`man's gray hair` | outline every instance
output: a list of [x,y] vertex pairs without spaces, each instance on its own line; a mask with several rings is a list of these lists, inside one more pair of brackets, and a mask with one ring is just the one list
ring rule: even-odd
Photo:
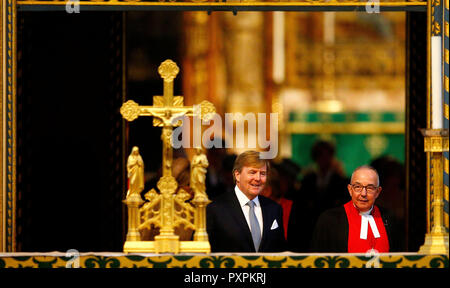
[[358,167],[352,172],[351,179],[351,183],[353,183],[353,179],[354,175],[355,172],[360,170],[365,169],[371,170],[375,172],[377,176],[377,186],[380,186],[379,174],[378,174],[377,170],[373,167],[369,165],[363,165]]

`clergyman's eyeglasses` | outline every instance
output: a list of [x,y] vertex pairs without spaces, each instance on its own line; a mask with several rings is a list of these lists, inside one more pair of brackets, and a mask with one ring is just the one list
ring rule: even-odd
[[375,194],[377,192],[378,188],[378,186],[375,186],[370,184],[366,186],[359,184],[350,184],[355,192],[360,193],[361,193],[363,189],[366,189],[367,193],[370,194]]

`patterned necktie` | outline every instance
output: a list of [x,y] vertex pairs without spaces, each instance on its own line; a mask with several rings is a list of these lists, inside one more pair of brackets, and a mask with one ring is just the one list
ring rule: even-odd
[[256,253],[258,251],[261,239],[261,233],[259,223],[254,210],[255,204],[253,201],[249,201],[247,204],[250,208],[249,212],[249,216],[251,232]]

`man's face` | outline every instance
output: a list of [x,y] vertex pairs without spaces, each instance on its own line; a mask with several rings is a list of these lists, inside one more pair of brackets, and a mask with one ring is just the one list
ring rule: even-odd
[[267,169],[266,165],[258,168],[256,167],[244,166],[241,171],[235,171],[236,184],[241,191],[251,200],[260,194],[264,188],[267,178]]
[[[373,206],[381,191],[381,187],[378,187],[378,177],[374,170],[362,168],[354,172],[351,182],[348,186],[348,190],[353,202],[357,209],[361,212],[366,212]],[[355,191],[362,187],[361,192]],[[361,186],[367,187],[365,188]]]

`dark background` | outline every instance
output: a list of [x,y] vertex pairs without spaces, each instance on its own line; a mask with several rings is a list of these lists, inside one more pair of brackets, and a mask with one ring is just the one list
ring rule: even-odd
[[[141,147],[147,170],[158,170],[161,160],[160,128],[153,128],[151,119],[140,118],[129,125],[122,120],[119,110],[124,100],[122,89],[128,89],[127,97],[143,105],[151,105],[152,95],[161,95],[163,86],[159,79],[148,79],[143,82],[128,82],[127,87],[123,87],[123,39],[124,12],[85,12],[77,14],[68,14],[64,12],[18,12],[18,22],[17,160],[17,251],[65,251],[72,248],[81,251],[121,251],[126,233],[126,206],[122,204],[126,191],[126,172],[125,163],[132,145]],[[139,21],[143,17],[131,17],[128,30],[136,31],[128,35],[129,46],[139,45],[144,47],[158,67],[160,60],[178,54],[173,31],[180,31],[179,27],[168,26],[169,14],[150,13],[145,23]],[[159,26],[151,25],[159,22]]]

